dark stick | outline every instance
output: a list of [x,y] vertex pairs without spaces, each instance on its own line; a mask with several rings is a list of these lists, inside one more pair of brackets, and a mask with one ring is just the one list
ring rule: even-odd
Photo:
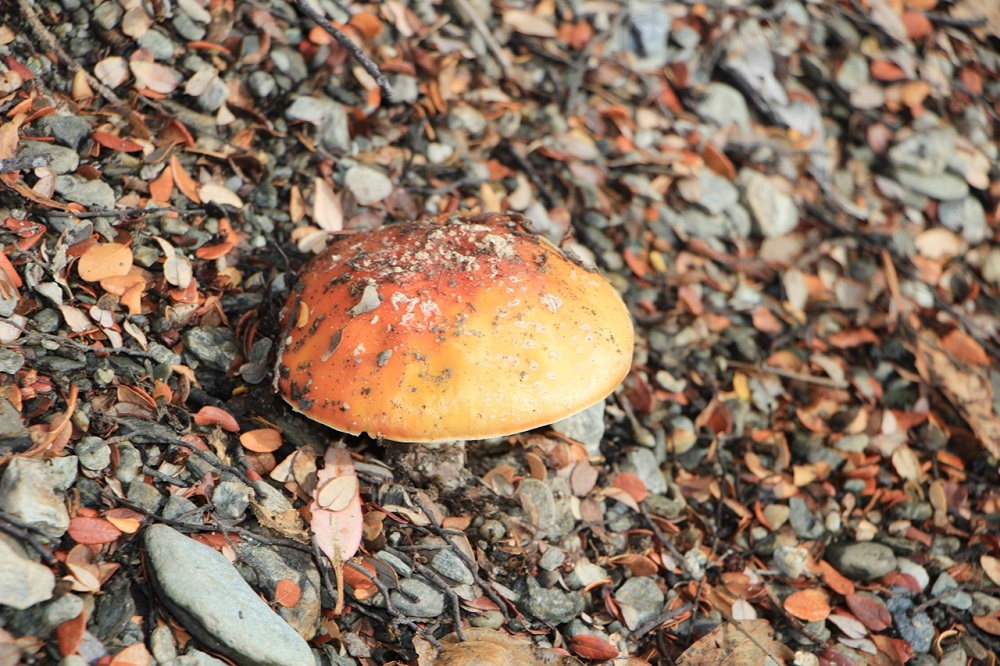
[[4,159],[0,159],[0,173],[4,173],[26,169],[31,169],[48,165],[51,158],[47,155],[35,155],[33,156],[23,156]]
[[358,45],[334,26],[321,14],[309,4],[307,0],[295,0],[299,9],[319,25],[327,32],[360,63],[367,73],[373,77],[386,97],[394,96],[394,91],[387,78],[379,69],[377,65],[368,57]]

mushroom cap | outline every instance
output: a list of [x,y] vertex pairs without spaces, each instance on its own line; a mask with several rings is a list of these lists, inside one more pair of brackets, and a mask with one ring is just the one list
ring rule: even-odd
[[627,308],[613,286],[600,275],[567,258],[557,247],[528,229],[522,216],[488,214],[393,224],[338,239],[306,265],[282,312],[283,337],[276,372],[276,386],[294,409],[337,430],[406,442],[438,442],[457,439],[479,439],[517,433],[562,419],[605,399],[629,372],[635,332]]

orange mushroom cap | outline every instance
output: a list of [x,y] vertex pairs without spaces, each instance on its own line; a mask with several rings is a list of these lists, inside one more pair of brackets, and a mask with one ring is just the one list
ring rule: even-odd
[[294,409],[339,431],[407,442],[436,442],[508,435],[551,423],[600,402],[623,380],[631,365],[634,335],[630,314],[616,290],[602,276],[565,257],[557,247],[525,228],[526,221],[518,215],[477,215],[388,225],[337,240],[302,269],[300,283],[283,308],[283,339],[277,365],[276,386]]

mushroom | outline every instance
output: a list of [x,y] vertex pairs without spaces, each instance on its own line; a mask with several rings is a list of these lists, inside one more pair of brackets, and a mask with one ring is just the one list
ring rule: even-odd
[[598,273],[565,256],[558,248],[530,229],[530,223],[517,214],[481,214],[393,224],[338,239],[302,269],[299,282],[282,311],[282,336],[276,371],[276,387],[295,410],[338,431],[403,442],[435,443],[509,435],[558,421],[603,400],[623,380],[631,365],[634,333],[628,310],[613,286]]

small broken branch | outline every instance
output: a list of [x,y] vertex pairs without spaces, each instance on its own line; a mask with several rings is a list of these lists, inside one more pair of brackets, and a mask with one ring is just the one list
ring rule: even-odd
[[357,44],[338,29],[306,0],[296,0],[296,4],[302,12],[308,16],[336,40],[364,69],[369,75],[373,77],[385,96],[391,98],[395,93],[387,78],[378,67],[364,52]]

